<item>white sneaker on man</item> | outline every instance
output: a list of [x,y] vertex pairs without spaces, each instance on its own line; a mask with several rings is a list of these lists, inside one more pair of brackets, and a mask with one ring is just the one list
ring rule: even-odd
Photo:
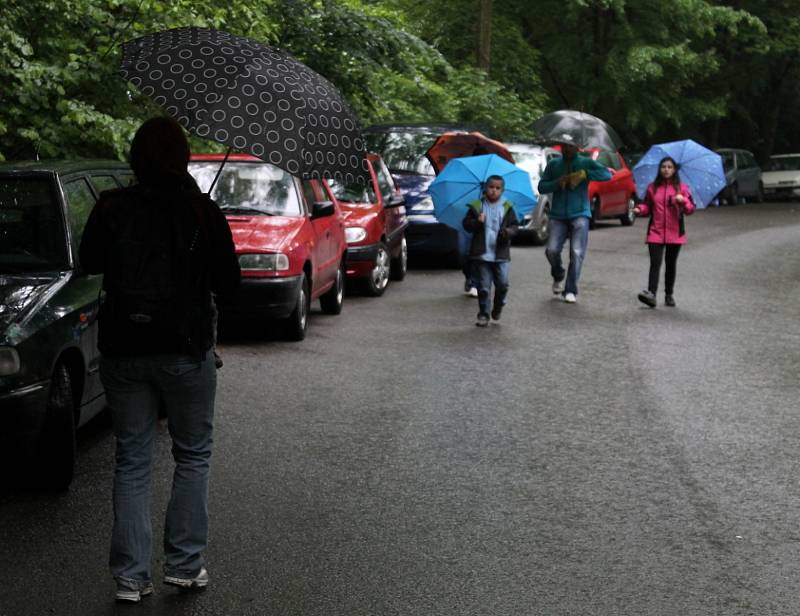
[[575,294],[573,293],[566,293],[564,296],[564,301],[567,303],[575,303],[577,302],[577,298]]
[[563,293],[565,286],[565,279],[561,279],[563,280],[553,282],[552,289],[554,295],[560,295]]

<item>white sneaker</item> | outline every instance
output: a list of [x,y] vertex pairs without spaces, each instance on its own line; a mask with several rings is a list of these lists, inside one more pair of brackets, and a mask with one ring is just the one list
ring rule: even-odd
[[564,297],[564,301],[567,303],[575,303],[577,302],[577,298],[575,294],[571,293],[566,293]]
[[164,583],[185,588],[189,588],[193,589],[198,588],[205,588],[209,582],[209,576],[205,567],[201,567],[199,572],[194,578],[187,578],[165,575],[164,579]]
[[473,287],[471,287],[468,293],[469,296],[474,297],[478,297],[478,292],[477,288]]
[[565,280],[563,279],[560,281],[554,281],[552,287],[553,294],[557,295],[561,295],[563,293],[565,286]]

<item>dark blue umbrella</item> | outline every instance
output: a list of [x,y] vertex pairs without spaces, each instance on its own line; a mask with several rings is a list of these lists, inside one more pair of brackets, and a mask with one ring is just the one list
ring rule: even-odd
[[537,199],[533,192],[529,174],[524,170],[494,154],[456,158],[449,161],[444,169],[431,184],[429,189],[434,205],[434,214],[439,221],[457,230],[463,230],[462,222],[466,214],[468,204],[472,201],[480,199],[484,184],[490,175],[500,175],[504,180],[505,186],[503,196],[512,203],[518,219],[522,220],[525,214],[536,206]]
[[666,143],[653,145],[633,168],[633,172],[639,198],[643,198],[648,185],[654,181],[658,174],[660,161],[670,156],[678,165],[678,170],[681,181],[689,186],[696,206],[702,208],[706,207],[727,184],[720,155],[692,140],[682,140]]

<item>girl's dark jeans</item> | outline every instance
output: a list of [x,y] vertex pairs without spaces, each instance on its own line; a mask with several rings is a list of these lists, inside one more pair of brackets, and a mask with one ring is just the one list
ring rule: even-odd
[[654,295],[657,293],[661,266],[664,259],[664,253],[666,247],[665,284],[665,295],[672,295],[673,293],[676,276],[676,265],[678,256],[681,246],[680,244],[652,244],[648,244],[650,255],[650,264],[648,288]]

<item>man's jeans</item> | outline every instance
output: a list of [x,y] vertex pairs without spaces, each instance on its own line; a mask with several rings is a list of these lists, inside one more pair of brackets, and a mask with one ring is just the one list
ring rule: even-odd
[[[566,272],[566,281],[564,293],[578,294],[578,283],[588,244],[589,226],[589,217],[578,217],[567,220],[559,220],[551,218],[549,222],[549,240],[545,252],[547,258],[551,266],[551,275],[556,282],[564,279]],[[561,257],[562,249],[567,238],[569,238],[570,250],[570,258],[568,272],[564,270]]]
[[152,579],[151,473],[154,439],[160,403],[166,410],[175,466],[171,496],[167,509],[164,535],[165,575],[193,578],[204,564],[203,552],[207,545],[208,517],[207,507],[209,463],[211,455],[216,373],[213,356],[209,350],[202,360],[194,356],[166,355],[101,359],[101,377],[111,411],[116,444],[116,463],[113,491],[114,520],[110,554],[110,566],[113,577],[140,585]]
[[493,283],[495,288],[494,306],[504,306],[506,302],[506,297],[509,286],[509,277],[510,261],[487,261],[472,259],[473,269],[473,279],[477,282],[479,309],[479,314],[488,316],[491,308],[489,297]]

